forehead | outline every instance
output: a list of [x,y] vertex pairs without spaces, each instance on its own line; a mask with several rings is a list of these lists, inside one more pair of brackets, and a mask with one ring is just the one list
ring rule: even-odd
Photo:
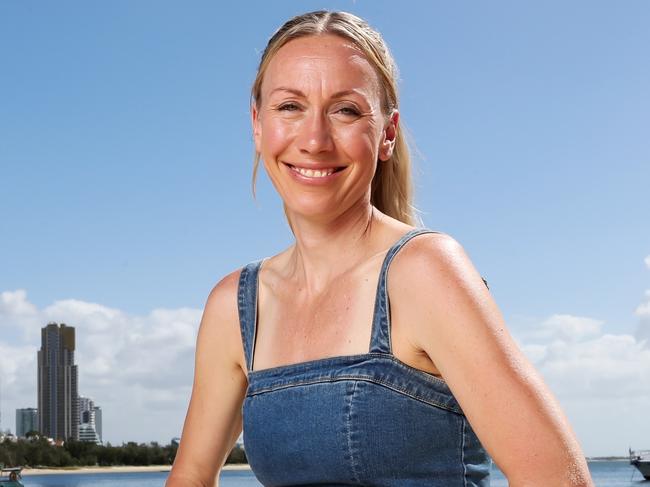
[[292,40],[280,48],[269,62],[262,85],[262,92],[275,87],[289,85],[293,88],[304,90],[316,84],[323,88],[335,91],[350,89],[358,89],[377,94],[379,87],[379,82],[375,70],[362,51],[350,41],[341,37],[327,34],[323,35],[304,37]]

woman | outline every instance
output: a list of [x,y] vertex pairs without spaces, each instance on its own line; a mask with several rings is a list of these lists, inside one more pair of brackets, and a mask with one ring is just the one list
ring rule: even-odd
[[381,36],[360,19],[348,13],[312,12],[290,20],[268,41],[252,91],[252,123],[256,150],[255,175],[259,158],[282,199],[296,243],[279,254],[233,272],[218,283],[208,298],[197,341],[195,380],[180,447],[166,487],[211,486],[243,426],[246,452],[253,471],[264,485],[489,486],[490,456],[495,460],[513,486],[592,486],[582,451],[555,399],[514,343],[487,288],[460,245],[451,236],[413,227],[408,151],[399,130],[396,69]]

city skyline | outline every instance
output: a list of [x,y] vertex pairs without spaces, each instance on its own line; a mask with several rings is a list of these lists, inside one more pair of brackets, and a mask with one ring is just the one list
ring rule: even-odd
[[[102,436],[102,424],[101,415],[102,411],[101,407],[95,405],[92,399],[80,396],[79,417],[78,423],[80,428],[79,441],[92,441],[103,445]],[[0,435],[6,431],[18,438],[25,438],[28,432],[37,432],[40,436],[38,421],[38,408],[27,407],[16,409],[15,422],[15,431],[13,432],[9,429],[4,430],[0,428]],[[88,405],[87,409],[84,408],[83,403]]]
[[400,69],[400,118],[413,140],[416,204],[427,227],[451,234],[463,245],[481,275],[485,278],[511,332],[559,400],[588,456],[625,454],[628,448],[647,448],[650,426],[638,420],[650,407],[650,241],[648,189],[650,178],[650,66],[647,62],[649,3],[635,0],[618,5],[600,1],[521,3],[502,0],[488,4],[414,2],[399,8],[385,0],[259,3],[252,16],[249,4],[218,4],[201,0],[188,6],[167,2],[118,0],[102,5],[73,0],[58,4],[0,3],[1,112],[0,121],[0,208],[4,209],[0,230],[0,373],[2,428],[7,427],[16,409],[36,405],[36,355],[42,326],[50,321],[75,326],[79,389],[103,407],[104,441],[167,442],[180,435],[191,390],[195,342],[205,298],[221,277],[253,260],[278,253],[293,242],[279,200],[263,170],[259,172],[256,199],[251,195],[252,147],[248,106],[249,92],[261,51],[275,28],[292,15],[323,7],[350,11],[364,17],[384,34]]
[[[16,408],[15,437],[24,438],[28,432],[35,432],[54,441],[69,440],[91,441],[102,445],[102,410],[92,399],[78,394],[78,369],[74,359],[76,337],[74,327],[61,323],[50,322],[41,329],[41,346],[37,353],[37,408],[29,407]],[[0,423],[0,434],[3,431]]]

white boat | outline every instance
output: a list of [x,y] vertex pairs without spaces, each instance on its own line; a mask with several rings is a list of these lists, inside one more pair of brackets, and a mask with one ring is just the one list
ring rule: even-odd
[[646,480],[650,480],[650,450],[642,450],[632,451],[630,448],[629,452],[630,458],[630,464],[635,466],[639,470]]

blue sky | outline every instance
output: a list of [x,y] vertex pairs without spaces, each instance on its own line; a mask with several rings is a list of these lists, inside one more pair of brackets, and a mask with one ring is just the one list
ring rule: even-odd
[[[401,70],[401,115],[416,144],[416,200],[426,226],[449,233],[462,243],[489,286],[516,338],[542,372],[570,416],[587,454],[616,454],[650,436],[650,426],[635,426],[612,416],[609,393],[619,395],[629,418],[650,404],[650,294],[650,265],[643,261],[650,253],[650,59],[650,5],[646,2],[415,2],[361,1],[187,2],[118,0],[111,2],[63,2],[7,1],[0,3],[0,194],[0,346],[15,350],[0,372],[3,385],[2,426],[13,429],[13,408],[35,406],[35,360],[39,328],[49,318],[77,326],[78,348],[93,337],[79,355],[81,389],[105,407],[104,428],[110,441],[166,441],[180,432],[191,381],[193,338],[207,293],[222,275],[252,260],[278,252],[292,242],[278,199],[263,172],[259,177],[257,202],[251,196],[252,148],[248,107],[249,89],[261,51],[275,28],[292,15],[319,8],[348,10],[363,17],[384,34]],[[178,363],[177,382],[157,386],[136,354],[148,333],[159,333],[158,348]],[[135,415],[153,396],[162,404],[150,423],[129,426],[108,406],[121,407],[104,392],[109,384],[136,399],[135,380],[143,401],[132,406]],[[598,380],[630,386],[610,393]],[[132,372],[116,380],[116,366]],[[174,340],[177,356],[164,347]],[[152,374],[166,362],[151,362]]]

